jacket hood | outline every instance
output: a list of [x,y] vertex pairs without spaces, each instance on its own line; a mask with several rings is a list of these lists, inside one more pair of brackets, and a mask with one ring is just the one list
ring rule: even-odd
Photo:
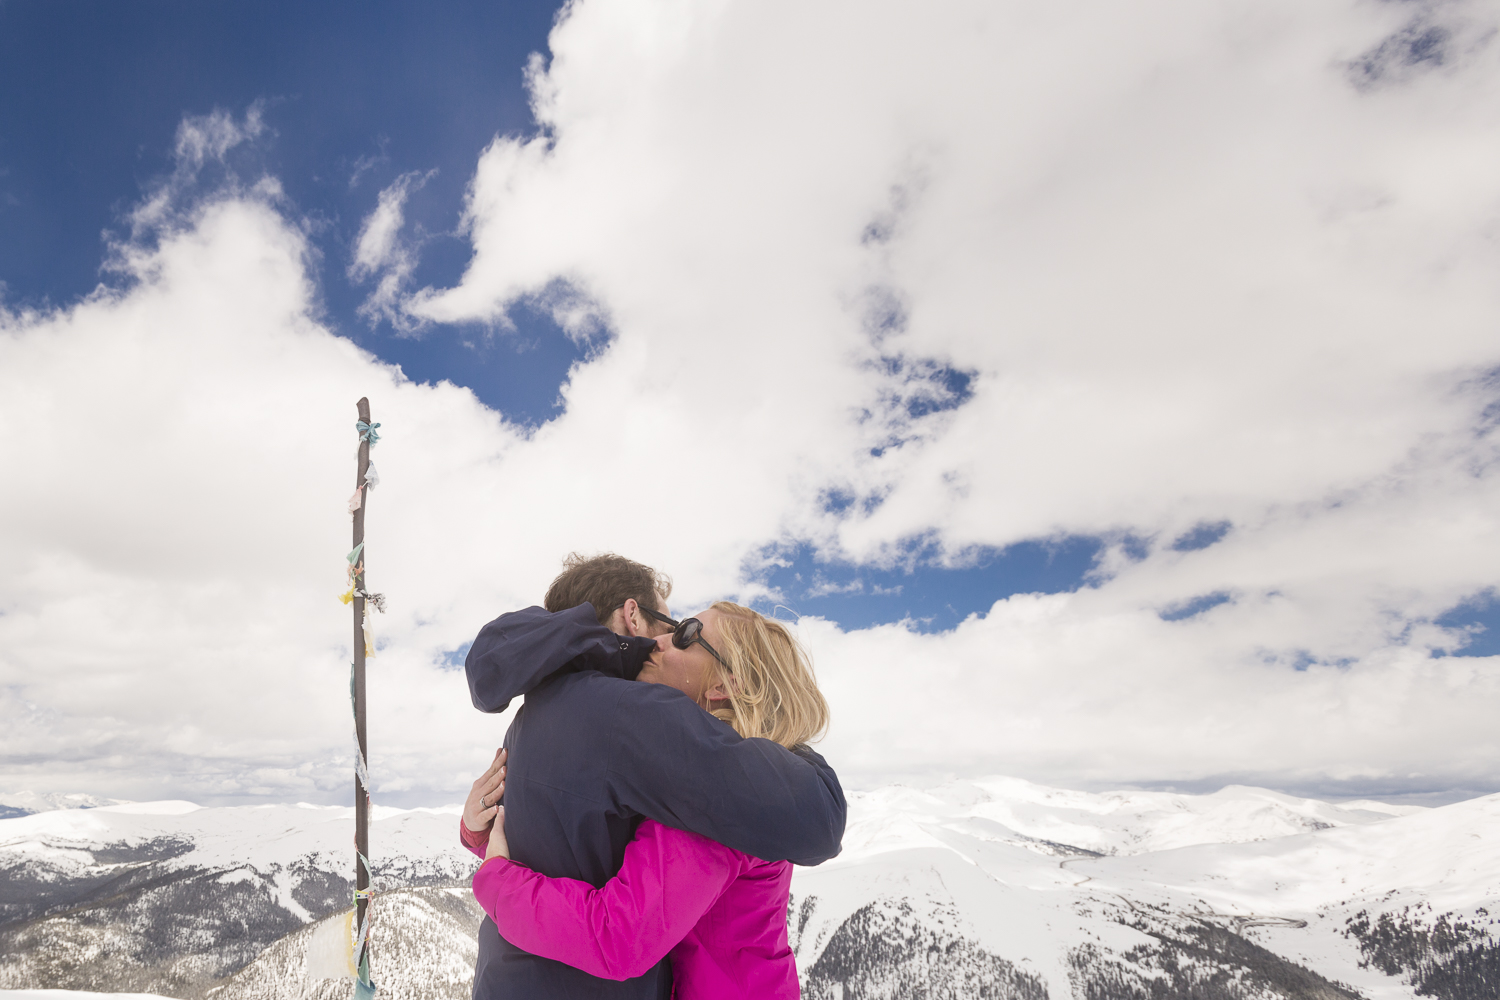
[[473,705],[484,713],[504,712],[513,698],[527,694],[561,670],[591,670],[633,681],[655,646],[654,639],[618,635],[598,623],[594,607],[587,603],[555,614],[537,606],[501,615],[481,629],[466,658],[465,667]]

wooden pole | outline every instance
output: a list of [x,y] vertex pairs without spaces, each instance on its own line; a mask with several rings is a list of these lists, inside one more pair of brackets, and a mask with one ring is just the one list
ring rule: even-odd
[[[355,593],[353,601],[353,698],[358,751],[362,760],[368,762],[366,726],[366,665],[364,623],[366,601],[362,594],[367,592],[364,569],[365,554],[362,550],[356,558]],[[356,861],[356,886],[359,891],[354,927],[364,928],[369,898],[362,892],[369,888],[369,873],[365,861],[369,858],[368,831],[369,790],[357,772],[355,781]],[[365,515],[372,490],[362,488],[369,463],[370,442],[366,439],[359,442],[357,464],[356,491],[362,490],[362,502],[353,514],[353,546],[357,549],[364,541]],[[368,425],[372,423],[368,398],[362,398],[357,403],[358,419]],[[361,956],[356,954],[355,961],[359,965]],[[368,952],[368,940],[363,948]]]

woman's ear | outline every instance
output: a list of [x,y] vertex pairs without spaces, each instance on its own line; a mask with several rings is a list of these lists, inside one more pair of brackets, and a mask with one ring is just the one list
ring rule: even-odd
[[732,682],[728,681],[721,675],[716,675],[716,679],[710,688],[705,691],[704,698],[710,702],[728,701],[731,697],[730,687]]

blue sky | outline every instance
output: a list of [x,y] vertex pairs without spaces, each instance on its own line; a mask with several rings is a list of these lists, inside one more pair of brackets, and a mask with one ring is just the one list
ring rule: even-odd
[[[440,286],[457,284],[472,249],[456,230],[475,159],[497,133],[535,133],[522,76],[530,52],[543,52],[558,5],[547,3],[459,3],[426,10],[400,4],[286,4],[220,9],[185,3],[91,4],[8,3],[0,11],[0,215],[7,237],[0,245],[0,275],[11,307],[67,303],[116,278],[101,273],[102,231],[119,228],[122,214],[154,180],[170,172],[174,135],[183,116],[262,104],[271,136],[240,154],[240,171],[264,170],[278,177],[322,254],[317,263],[320,299],[330,327],[421,381],[447,380],[472,389],[483,403],[526,425],[558,416],[558,391],[571,365],[590,350],[563,335],[547,312],[519,303],[508,314],[516,329],[498,335],[482,326],[439,324],[417,336],[403,336],[382,318],[373,323],[355,313],[369,290],[346,275],[346,260],[379,191],[410,170],[431,175],[406,203],[406,221],[424,241],[414,282]],[[971,552],[963,569],[945,570],[919,549],[898,568],[816,560],[804,545],[765,577],[798,613],[831,616],[852,626],[909,619],[920,629],[948,628],[1012,593],[1065,591],[1083,586],[1098,540],[1058,539],[1024,543],[1011,550]],[[941,377],[962,392],[963,373],[940,373]],[[921,397],[910,404],[918,416],[935,408]]]
[[[528,55],[543,51],[558,5],[547,3],[457,3],[424,10],[401,4],[277,4],[221,8],[185,3],[10,3],[0,8],[0,141],[0,275],[11,307],[69,303],[117,277],[101,273],[102,231],[120,228],[122,215],[158,177],[170,173],[174,136],[183,116],[261,104],[271,135],[238,155],[240,172],[265,171],[278,177],[320,252],[316,273],[328,325],[419,381],[448,381],[470,388],[485,404],[524,424],[535,425],[559,415],[558,391],[572,365],[590,350],[565,336],[546,312],[519,302],[508,313],[516,329],[498,335],[479,324],[439,324],[413,337],[355,314],[369,290],[345,274],[351,248],[380,191],[409,170],[431,175],[406,203],[406,221],[423,240],[415,284],[456,285],[472,250],[457,228],[475,159],[497,133],[535,133],[522,79]],[[920,630],[945,629],[1015,593],[1068,591],[1084,585],[1100,540],[1060,537],[965,553],[961,569],[946,569],[917,543],[897,567],[819,560],[805,544],[778,556],[788,563],[761,575],[797,614],[819,614],[855,626],[908,619]],[[963,400],[968,376],[949,370],[938,373],[938,384]],[[959,403],[923,396],[908,404],[915,416]]]
[[461,2],[425,9],[398,3],[274,3],[210,7],[190,2],[85,3],[7,3],[0,7],[0,181],[0,274],[11,306],[70,302],[90,292],[101,279],[102,230],[119,227],[120,216],[152,181],[170,171],[174,136],[184,115],[243,109],[262,101],[272,135],[241,155],[280,180],[323,254],[317,270],[322,303],[334,328],[423,382],[445,379],[470,387],[487,404],[529,423],[555,416],[556,389],[580,351],[543,315],[516,310],[517,334],[496,340],[461,329],[442,328],[421,339],[397,338],[387,322],[374,329],[354,313],[365,293],[344,274],[350,247],[381,189],[407,170],[436,171],[408,203],[408,218],[426,237],[417,278],[446,285],[459,277],[470,248],[454,233],[475,159],[496,133],[534,130],[522,79],[528,53],[544,50],[557,3]]
[[446,801],[498,722],[471,713],[449,660],[495,612],[536,600],[568,550],[620,550],[672,573],[674,612],[729,597],[800,623],[836,712],[828,745],[854,788],[892,777],[1006,773],[1067,786],[1209,787],[1232,779],[1325,795],[1451,795],[1500,787],[1500,752],[1488,721],[1500,704],[1500,481],[1494,244],[1500,57],[1495,14],[1476,0],[1403,4],[1118,4],[1081,20],[1042,0],[861,1],[808,8],[788,0],[579,0],[560,22],[554,5],[8,3],[0,5],[0,454],[14,485],[0,496],[1,787],[239,801],[342,796],[346,620],[335,600],[347,538],[347,410],[367,393],[384,425],[369,558],[390,598],[372,710],[386,801]]

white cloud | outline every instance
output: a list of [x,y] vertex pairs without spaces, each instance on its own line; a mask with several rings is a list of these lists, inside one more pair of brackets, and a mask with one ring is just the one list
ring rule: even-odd
[[180,123],[175,142],[175,154],[179,171],[193,171],[201,168],[206,162],[223,159],[229,150],[243,143],[257,138],[264,133],[263,106],[258,102],[249,107],[242,122],[236,122],[231,114],[219,108],[206,116],[188,116]]
[[[244,795],[319,798],[344,790],[348,767],[348,610],[337,601],[349,531],[344,502],[353,488],[354,401],[368,393],[388,433],[377,452],[385,478],[369,507],[371,580],[391,593],[391,624],[378,623],[391,646],[371,663],[372,762],[388,791],[413,783],[454,788],[456,745],[477,753],[498,738],[497,724],[468,709],[462,674],[433,666],[439,650],[454,648],[498,608],[527,599],[545,579],[514,572],[515,590],[492,582],[491,545],[443,529],[484,524],[479,487],[521,436],[462,389],[417,386],[309,318],[316,312],[306,238],[271,198],[236,189],[198,204],[189,218],[166,205],[172,224],[118,255],[127,286],[53,313],[0,314],[0,454],[10,483],[0,503],[0,748],[7,785],[37,788],[111,787],[126,797]],[[459,469],[466,478],[457,511],[428,490],[448,486]],[[398,544],[389,528],[396,522],[411,526]],[[435,571],[431,584],[399,581]]]
[[375,154],[367,154],[357,157],[353,165],[353,170],[349,177],[348,188],[352,191],[358,187],[363,176],[377,166],[389,163],[389,157],[386,152],[389,141],[388,137],[382,136],[378,142],[379,152]]
[[[921,636],[897,626],[851,633],[803,620],[836,714],[827,752],[855,783],[906,772],[1008,772],[1052,783],[1186,781],[1234,773],[1292,783],[1496,784],[1496,669],[1489,660],[1428,657],[1458,639],[1427,621],[1464,596],[1497,582],[1494,344],[1497,58],[1478,5],[1238,3],[1107,7],[1019,2],[827,5],[584,1],[554,30],[552,63],[532,73],[544,138],[498,138],[478,162],[468,216],[475,258],[460,285],[401,298],[403,182],[385,191],[361,235],[351,273],[400,277],[382,303],[419,322],[498,322],[514,300],[540,300],[580,336],[605,323],[614,339],[570,373],[564,415],[527,435],[453,385],[416,386],[316,323],[304,233],[268,181],[183,209],[167,195],[119,255],[128,286],[53,313],[6,316],[0,329],[0,462],[18,486],[0,493],[0,685],[4,780],[139,798],[153,768],[173,794],[310,797],[345,786],[347,610],[340,605],[354,400],[368,393],[384,426],[370,516],[372,585],[391,596],[370,688],[376,789],[463,788],[503,725],[469,710],[461,674],[434,665],[496,612],[536,600],[566,550],[612,549],[655,563],[678,579],[677,608],[756,589],[743,572],[767,544],[800,538],[830,554],[899,562],[913,538],[934,539],[946,554],[1063,533],[1154,539],[1145,560],[1111,549],[1097,587],[1073,595],[1012,598],[947,635]],[[1446,29],[1439,59],[1411,61],[1394,42],[1414,14]],[[1166,542],[1205,519],[1235,526],[1209,549],[1175,553]],[[943,394],[943,365],[974,373],[968,403],[926,413]],[[1219,591],[1231,600],[1176,622],[1158,613]],[[829,489],[855,499],[841,514],[824,509]]]
[[[764,423],[716,431],[780,462],[805,456],[862,495],[890,491],[876,511],[835,524],[799,513],[796,531],[834,531],[841,548],[862,556],[936,525],[953,546],[1001,543],[1058,531],[1187,527],[1195,521],[1317,499],[1385,475],[1428,435],[1468,427],[1491,391],[1468,382],[1496,358],[1488,333],[1496,185],[1485,170],[1497,142],[1484,126],[1495,81],[1493,51],[1461,73],[1432,72],[1405,86],[1361,94],[1344,66],[1402,25],[1378,5],[1177,5],[1149,20],[1127,5],[1081,18],[1068,6],[946,4],[917,19],[897,4],[798,13],[799,32],[781,31],[789,6],[578,5],[554,34],[552,70],[537,78],[537,107],[551,138],[497,139],[481,161],[470,204],[476,256],[461,286],[414,297],[416,315],[446,321],[492,318],[525,292],[564,274],[611,309],[617,334],[665,355],[661,377],[636,393],[659,395],[666,374],[714,372],[719,386],[670,388],[695,410],[739,387],[764,402]],[[975,402],[874,458],[865,449],[907,429],[898,394],[907,373],[863,370],[879,356],[944,359],[979,372]],[[901,321],[872,335],[869,312],[892,313]]]
[[409,195],[423,186],[437,171],[430,170],[426,172],[412,171],[402,175],[378,195],[376,208],[366,217],[356,241],[352,260],[348,268],[348,276],[357,283],[379,275],[376,287],[359,309],[359,314],[373,324],[382,319],[390,320],[399,330],[408,330],[414,325],[397,307],[398,300],[418,262],[419,248],[414,242],[402,240],[400,234],[404,224],[404,206]]
[[[1495,441],[1482,413],[1494,402],[1496,227],[1500,198],[1492,111],[1500,88],[1493,11],[1481,5],[1175,3],[1158,7],[959,2],[928,6],[641,3],[575,5],[553,33],[551,65],[532,65],[540,138],[499,137],[480,160],[468,212],[476,255],[460,285],[413,296],[414,314],[442,321],[485,319],[555,275],[586,289],[609,312],[620,350],[649,356],[648,368],[626,369],[618,356],[592,367],[610,380],[573,384],[571,419],[593,422],[602,448],[625,448],[629,413],[671,411],[696,432],[683,439],[720,455],[734,488],[699,494],[737,551],[784,534],[815,541],[824,553],[898,564],[920,539],[959,559],[968,548],[1066,534],[1154,538],[1156,553],[1139,565],[1112,549],[1100,591],[1060,602],[1099,618],[1038,617],[1027,643],[1044,650],[1079,631],[1117,634],[1158,666],[1134,674],[1143,696],[1216,717],[1243,693],[1226,670],[1246,662],[1286,680],[1262,687],[1228,745],[1252,746],[1269,733],[1283,754],[1184,754],[1181,770],[1116,746],[1109,767],[1070,749],[1083,731],[1126,746],[1127,703],[1102,699],[1081,715],[1054,715],[1023,762],[1055,779],[1242,770],[1334,774],[1324,745],[1285,721],[1308,683],[1297,662],[1344,663],[1325,683],[1358,719],[1390,718],[1374,677],[1443,675],[1429,713],[1408,721],[1435,749],[1416,764],[1408,743],[1353,726],[1347,752],[1375,771],[1496,777],[1492,742],[1448,728],[1446,697],[1498,708],[1488,666],[1424,658],[1456,639],[1422,622],[1495,581]],[[920,419],[908,416],[931,362],[974,372],[972,402]],[[899,713],[898,696],[880,718],[931,747],[930,766],[967,767],[948,726]],[[1185,556],[1164,543],[1203,520],[1235,523],[1233,541]],[[1101,647],[1072,663],[1070,685],[1112,684],[1120,661]],[[1155,613],[1219,590],[1238,599],[1200,619],[1166,624]],[[912,639],[907,663],[929,661],[958,639]],[[855,675],[894,684],[885,652]],[[826,487],[857,500],[836,514],[815,501]],[[707,568],[683,577],[698,590],[730,585]],[[968,697],[958,676],[930,690],[953,704]],[[589,415],[576,406],[582,392],[601,393]]]
[[[206,115],[188,115],[179,123],[173,150],[174,169],[170,174],[154,183],[147,195],[130,213],[131,240],[117,249],[128,250],[150,233],[169,225],[173,213],[181,213],[189,191],[195,186],[205,166],[224,166],[228,154],[239,146],[256,141],[269,130],[263,118],[263,102],[257,101],[250,106],[241,120],[221,108]],[[232,172],[220,184],[220,188],[231,189],[238,186],[239,180]]]

